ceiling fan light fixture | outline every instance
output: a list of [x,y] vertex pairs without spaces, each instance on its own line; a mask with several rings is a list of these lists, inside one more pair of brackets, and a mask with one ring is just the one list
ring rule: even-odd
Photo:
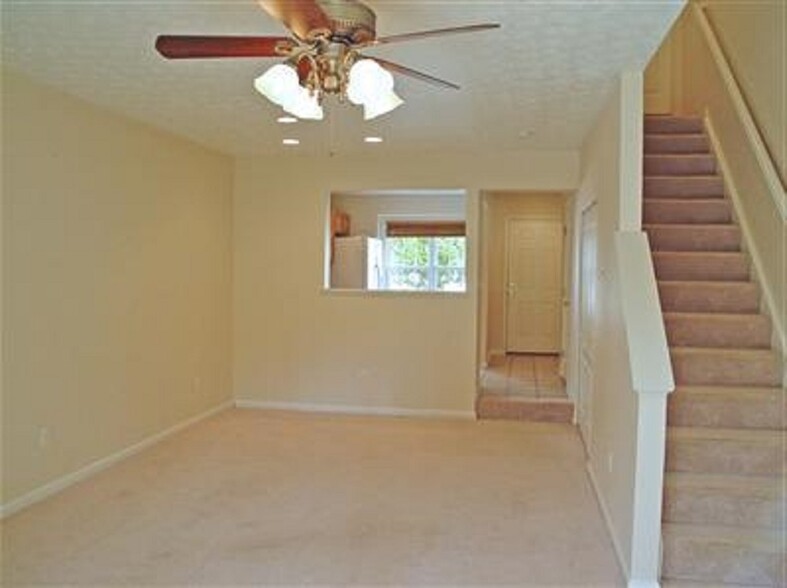
[[299,85],[297,90],[293,94],[285,103],[281,105],[285,112],[301,119],[316,120],[322,120],[324,116],[323,108],[319,103],[317,96],[311,93],[305,88]]

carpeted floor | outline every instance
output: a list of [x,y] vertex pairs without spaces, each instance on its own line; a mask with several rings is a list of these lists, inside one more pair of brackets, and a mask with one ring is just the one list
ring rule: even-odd
[[534,423],[474,422],[299,415],[230,409],[74,487],[3,522],[3,586],[39,584],[98,585],[358,584],[419,585],[617,586],[624,585],[585,470],[581,442],[572,426]]

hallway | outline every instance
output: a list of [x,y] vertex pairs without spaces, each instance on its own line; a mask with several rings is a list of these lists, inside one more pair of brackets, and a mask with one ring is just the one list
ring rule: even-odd
[[559,367],[559,356],[550,354],[506,354],[505,362],[500,365],[490,366],[482,371],[481,382],[481,387],[484,392],[522,396],[535,399],[540,398],[566,398],[565,385],[558,371]]

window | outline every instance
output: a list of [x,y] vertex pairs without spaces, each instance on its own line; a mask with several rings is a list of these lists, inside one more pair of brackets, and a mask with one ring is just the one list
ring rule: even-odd
[[390,220],[385,223],[385,231],[383,243],[383,288],[390,290],[421,291],[455,291],[462,292],[466,290],[465,274],[466,254],[465,223],[461,221],[424,221]]

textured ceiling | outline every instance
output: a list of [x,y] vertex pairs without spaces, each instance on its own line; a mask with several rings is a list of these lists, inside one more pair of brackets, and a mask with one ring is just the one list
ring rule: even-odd
[[[388,115],[367,123],[358,107],[329,102],[325,121],[283,126],[274,121],[281,112],[252,89],[252,80],[276,60],[242,59],[165,61],[152,48],[157,34],[282,34],[286,31],[251,0],[114,0],[88,1],[2,0],[2,64],[76,96],[230,154],[249,155],[296,149],[298,153],[334,153],[376,150],[463,149],[484,151],[518,149],[577,149],[599,111],[618,71],[643,67],[683,5],[683,0],[619,1],[432,0],[428,1],[367,0],[378,16],[378,36],[483,22],[501,22],[502,29],[379,47],[368,52],[461,84],[461,91],[439,89],[408,78],[397,77],[396,88],[407,104]],[[386,143],[370,146],[362,142],[363,135],[382,134]],[[283,137],[298,137],[302,144],[295,148],[281,146]]]

